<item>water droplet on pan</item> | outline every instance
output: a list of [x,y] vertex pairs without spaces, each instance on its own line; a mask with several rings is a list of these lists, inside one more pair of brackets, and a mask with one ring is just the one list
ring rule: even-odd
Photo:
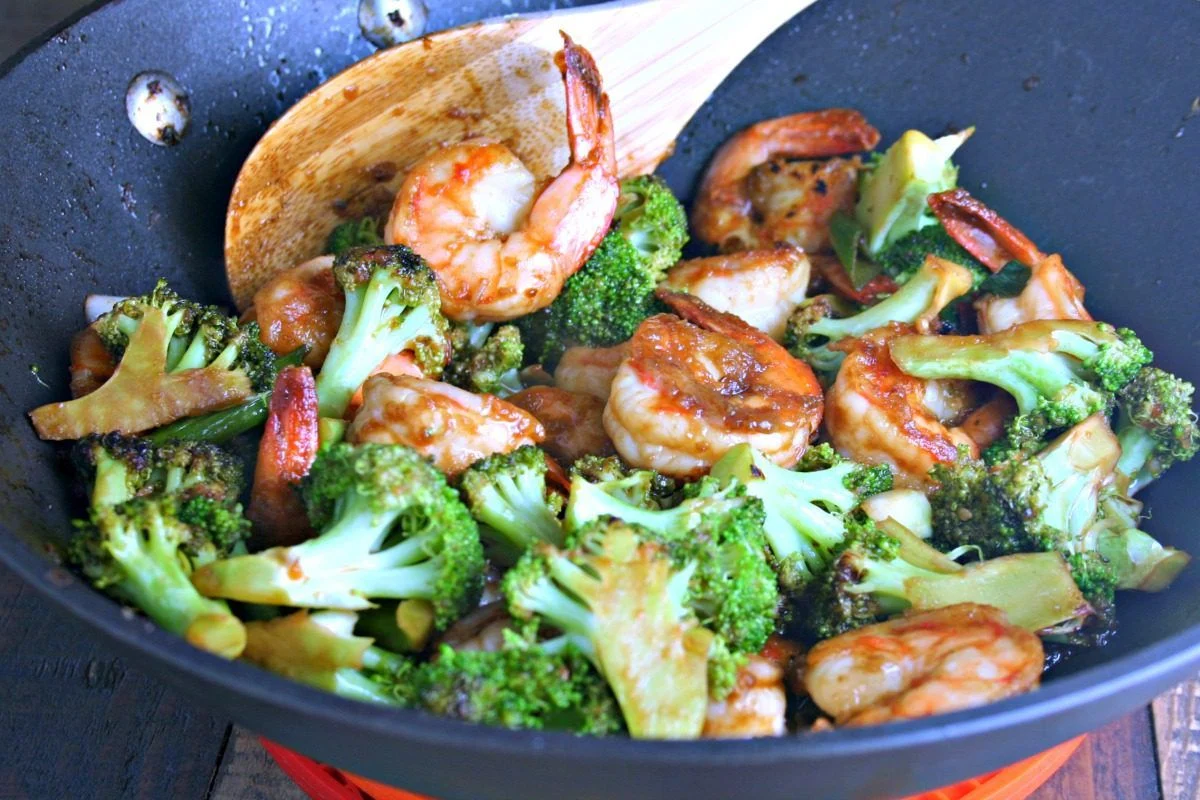
[[377,47],[384,48],[412,40],[424,34],[428,21],[428,10],[424,0],[360,0],[358,12],[359,25],[364,37]]
[[126,108],[129,119],[136,130],[151,143],[162,146],[171,146],[178,143],[186,131],[190,120],[190,104],[188,96],[176,79],[167,73],[156,71],[146,71],[135,76],[129,84],[126,94]]

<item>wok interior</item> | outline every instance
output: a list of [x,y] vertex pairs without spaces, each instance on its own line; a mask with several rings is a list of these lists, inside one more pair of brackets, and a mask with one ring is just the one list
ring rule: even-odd
[[[8,215],[0,221],[0,274],[5,300],[0,343],[0,433],[7,452],[0,465],[0,522],[36,552],[67,537],[72,510],[62,449],[37,440],[24,414],[34,406],[65,396],[67,341],[81,325],[83,294],[145,292],[161,274],[185,296],[228,302],[220,253],[225,206],[238,167],[270,120],[323,79],[371,51],[335,2],[281,7],[269,31],[262,24],[267,2],[250,2],[259,16],[224,0],[166,17],[152,0],[130,0],[83,19],[18,65],[1,81],[0,192]],[[1026,39],[1019,49],[991,32],[1006,28],[1012,8],[973,8],[969,19],[956,17],[952,37],[939,27],[952,3],[933,2],[899,10],[841,0],[826,0],[782,29],[742,65],[689,125],[661,173],[685,199],[714,148],[733,131],[758,119],[810,108],[845,106],[861,109],[884,133],[885,144],[909,126],[931,133],[976,123],[979,133],[959,155],[963,184],[1052,251],[1058,251],[1088,288],[1088,305],[1101,318],[1136,328],[1164,368],[1200,380],[1200,288],[1191,269],[1200,245],[1194,177],[1200,158],[1200,135],[1174,136],[1188,108],[1145,98],[1191,97],[1186,71],[1172,67],[1170,48],[1149,48],[1127,63],[1119,46],[1129,32],[1031,2],[1022,13]],[[1192,565],[1165,595],[1126,594],[1120,601],[1121,632],[1107,648],[1083,653],[1056,670],[1065,675],[1124,655],[1200,623],[1200,568]],[[122,99],[128,78],[150,66],[174,73],[192,94],[192,127],[178,147],[155,148],[135,134],[125,117]],[[1152,516],[1147,528],[1162,541],[1200,555],[1193,510],[1199,461],[1179,467],[1143,495]],[[431,29],[542,4],[470,2],[432,5]],[[121,36],[121,20],[134,17],[142,5],[159,29],[132,53]],[[1063,45],[1053,35],[1071,25],[1081,45]]]

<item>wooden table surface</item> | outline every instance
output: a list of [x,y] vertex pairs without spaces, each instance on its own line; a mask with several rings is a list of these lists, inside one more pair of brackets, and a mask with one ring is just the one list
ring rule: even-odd
[[[4,697],[0,710],[0,798],[118,798],[236,800],[304,800],[301,793],[266,754],[253,734],[164,687],[116,657],[83,627],[62,614],[0,567],[0,689]],[[1200,685],[1193,681],[1159,698],[1156,702],[1092,734],[1060,772],[1033,796],[1036,800],[1189,800],[1200,796]],[[83,0],[0,0],[0,59],[83,4]]]

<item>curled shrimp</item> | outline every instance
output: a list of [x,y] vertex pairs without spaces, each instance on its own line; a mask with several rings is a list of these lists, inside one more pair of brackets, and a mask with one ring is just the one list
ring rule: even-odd
[[604,425],[619,454],[634,466],[654,469],[673,477],[690,478],[702,474],[725,452],[739,443],[749,443],[781,466],[790,467],[798,461],[821,420],[823,402],[820,387],[810,368],[765,334],[732,315],[718,312],[691,295],[659,290],[659,297],[681,317],[661,313],[644,321],[628,344],[629,353],[619,366],[604,413]]
[[1015,297],[984,296],[975,302],[980,331],[984,334],[1001,331],[1018,324],[1038,320],[1092,320],[1084,305],[1084,287],[1064,265],[1059,255],[1046,255],[1023,233],[993,210],[962,189],[958,188],[929,196],[928,202],[935,215],[954,239],[990,269],[996,272],[1012,260],[1030,268],[1031,273],[1025,288]]
[[585,455],[610,456],[616,452],[603,426],[604,401],[588,394],[575,393],[554,387],[538,386],[528,388],[507,398],[508,402],[529,412],[543,425],[546,435],[540,446],[560,463],[568,466]]
[[808,652],[805,679],[806,687],[813,700],[841,726],[861,726],[922,717],[979,706],[1031,690],[1038,685],[1043,667],[1043,647],[1037,635],[1009,623],[1003,612],[994,607],[965,603],[934,610],[912,614],[855,630],[818,643]]
[[341,323],[345,302],[344,293],[335,281],[332,270],[333,256],[325,255],[310,260],[276,275],[254,293],[251,309],[247,311],[259,323],[261,340],[277,354],[289,353],[300,347],[308,347],[303,363],[315,369],[322,364]]
[[567,278],[581,267],[608,229],[618,198],[613,132],[608,99],[592,56],[564,34],[565,46],[558,59],[566,88],[566,114],[571,160],[567,167],[537,194],[534,176],[504,144],[481,137],[438,149],[419,162],[406,177],[396,199],[384,233],[388,244],[407,244],[429,262],[441,286],[443,313],[453,320],[502,321],[525,315],[551,304]]
[[353,443],[369,442],[406,445],[429,458],[438,469],[453,477],[479,459],[495,453],[506,453],[525,445],[535,445],[545,437],[542,425],[529,413],[491,395],[474,394],[448,384],[409,376],[383,373],[369,378],[363,386],[363,403],[347,430],[346,439]]
[[716,310],[734,314],[778,341],[782,340],[788,319],[804,299],[810,279],[810,266],[808,258],[802,250],[792,247],[782,247],[766,250],[752,250],[680,262],[669,270],[662,285],[666,288],[695,295]]
[[73,398],[78,398],[93,392],[106,382],[115,372],[117,364],[93,325],[78,332],[72,339],[69,351],[70,392]]
[[[895,323],[870,332],[858,339],[839,342],[834,346],[847,353],[826,399],[826,426],[832,443],[843,455],[863,463],[889,465],[896,474],[896,483],[903,488],[926,488],[928,471],[937,463],[955,462],[958,446],[966,446],[973,456],[979,453],[972,439],[960,430],[946,426],[938,416],[948,412],[940,407],[948,401],[941,386],[904,374],[892,360],[889,349],[890,339],[913,331],[910,326]],[[961,410],[963,405],[955,401],[954,409]]]
[[768,247],[787,242],[813,253],[829,248],[828,221],[837,210],[852,211],[856,193],[859,159],[831,158],[825,161],[796,161],[832,157],[871,149],[878,143],[879,134],[859,112],[844,108],[801,113],[760,122],[736,134],[720,148],[704,176],[692,214],[692,226],[699,237],[727,251]]
[[571,347],[567,349],[561,357],[554,373],[554,382],[557,387],[571,392],[591,395],[602,401],[608,400],[612,382],[620,365],[627,353],[627,345],[623,344],[604,348]]
[[306,476],[316,456],[318,447],[318,405],[315,383],[308,367],[288,367],[278,373],[271,396],[268,415],[259,447],[250,502],[245,515],[254,523],[256,535],[261,546],[288,546],[310,538],[313,532],[296,488],[302,478]]

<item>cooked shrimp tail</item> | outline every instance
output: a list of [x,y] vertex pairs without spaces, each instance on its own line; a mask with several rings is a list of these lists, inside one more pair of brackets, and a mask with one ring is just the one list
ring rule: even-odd
[[960,187],[928,196],[928,204],[935,215],[952,238],[993,272],[997,272],[1013,260],[1031,268],[1046,257],[1027,236],[993,210]]

